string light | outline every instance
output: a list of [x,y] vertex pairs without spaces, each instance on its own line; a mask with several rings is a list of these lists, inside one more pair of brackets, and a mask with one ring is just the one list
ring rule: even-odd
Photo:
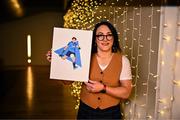
[[[165,118],[172,119],[173,117],[173,107],[176,107],[174,106],[173,106],[175,99],[174,93],[175,87],[176,86],[178,87],[180,84],[179,80],[175,80],[176,78],[176,74],[177,60],[179,57],[179,53],[177,49],[178,41],[178,37],[176,37],[173,40],[174,36],[178,36],[179,30],[178,26],[179,26],[177,21],[177,26],[172,22],[174,21],[168,21],[168,18],[166,18],[166,15],[168,15],[168,10],[165,9],[169,9],[167,7],[163,7],[161,11],[162,13],[162,35],[162,40],[160,45],[161,53],[160,57],[160,61],[162,65],[159,69],[158,83],[158,89],[157,95],[159,99],[160,97],[160,89],[161,81],[166,82],[172,81],[173,84],[169,84],[168,88],[170,88],[168,93],[165,95],[161,94],[162,98],[157,101],[161,104],[156,103],[156,109],[160,115],[156,114],[156,118],[160,118],[161,119]],[[162,80],[160,76],[161,76],[161,74],[165,76],[169,76],[168,75],[164,75],[162,69],[161,67],[166,65],[166,66],[170,66],[169,73],[173,73],[172,74],[168,74],[171,76],[171,79],[164,79]],[[172,51],[174,51],[174,54],[171,54],[170,59],[168,59],[164,56],[166,53],[165,49],[163,49],[167,46],[169,46],[172,48],[167,52]],[[179,17],[180,13],[180,8],[175,8],[176,9],[172,9],[175,10],[177,9],[177,18],[175,18],[172,20],[179,21],[180,19]],[[173,34],[170,34],[173,28],[175,28],[176,32],[173,36]],[[168,60],[172,62],[174,64],[168,64]],[[172,24],[167,24],[167,23],[171,23]],[[170,35],[167,34],[169,33]],[[164,69],[166,69],[165,67]]]
[[161,104],[162,103],[166,104],[167,102],[167,100],[165,99],[160,99],[158,100]]
[[175,54],[176,57],[180,57],[180,53],[177,51]]
[[[158,113],[162,114],[163,112],[159,110],[159,106],[160,107],[158,103],[160,98],[159,94],[160,96],[160,88],[161,80],[160,82],[161,76],[161,67],[159,67],[158,72],[157,72],[159,76],[156,83],[157,84],[156,89],[157,87],[156,91],[156,95],[157,93],[156,97],[155,112],[155,119],[159,118],[158,117],[158,114],[156,113]],[[161,49],[161,55],[158,56],[160,62],[158,63],[161,64],[163,67],[164,63],[164,60],[163,62],[162,57],[164,54],[164,50],[162,49],[164,45],[163,42],[163,40],[162,40],[158,43],[161,45],[159,45]],[[164,7],[160,8],[163,10],[158,10],[157,12],[161,13],[162,21],[160,21],[164,24],[165,24],[165,20],[164,11],[165,11]],[[163,28],[161,32],[160,30],[160,38],[163,39],[163,36],[161,35],[164,35],[164,30]],[[165,28],[166,26],[167,25],[162,26]]]
[[86,28],[86,29],[91,27],[89,27],[85,26],[88,24],[83,24],[90,21],[92,21],[90,22],[94,21],[94,15],[93,8],[96,7],[97,9],[98,5],[97,1],[88,1],[90,0],[82,1],[76,1],[74,0],[72,3],[71,7],[64,16],[64,27],[67,28],[74,28],[79,29]]
[[161,49],[161,55],[164,55],[164,51],[165,50]]
[[165,65],[165,61],[161,61],[161,64],[164,66]]
[[180,86],[180,80],[173,80],[174,85]]
[[[108,21],[112,22],[117,29],[119,37],[120,37],[119,41],[123,48],[125,55],[129,58],[133,73],[133,83],[132,87],[134,88],[133,98],[133,102],[128,112],[123,115],[128,117],[128,114],[130,119],[143,118],[152,119],[153,117],[149,112],[148,108],[150,107],[149,102],[150,97],[148,93],[152,90],[155,90],[157,94],[158,94],[159,94],[161,74],[161,67],[165,66],[167,63],[163,57],[166,53],[163,47],[165,43],[170,43],[172,40],[171,36],[164,34],[164,29],[168,29],[170,25],[167,21],[162,21],[163,31],[159,34],[163,34],[162,40],[163,38],[160,49],[160,60],[159,64],[161,65],[159,70],[157,74],[152,71],[152,63],[153,65],[152,59],[157,52],[153,47],[154,37],[154,33],[160,29],[155,25],[154,17],[158,14],[164,14],[165,11],[159,9],[153,6],[153,4],[150,5],[150,14],[146,14],[146,19],[148,19],[150,24],[149,28],[145,28],[148,30],[148,36],[145,37],[143,29],[144,27],[142,15],[144,15],[141,5],[134,7],[130,7],[128,6],[132,0],[125,2],[123,7],[118,6],[119,0],[106,1],[103,4],[92,1],[86,0],[85,2],[79,1],[73,2],[71,9],[67,13],[64,17],[65,21],[64,27],[82,29],[92,29],[95,23],[99,22],[100,20],[105,19]],[[173,107],[166,104],[174,100],[165,101],[167,102],[163,104],[162,100],[167,98],[160,99],[160,96],[156,95],[156,100],[155,113],[160,113],[160,115],[164,115],[167,111],[167,109],[171,109]],[[145,57],[143,49],[148,48],[148,58],[146,58],[148,62],[146,65],[147,71],[143,77],[140,73],[142,69],[140,65],[141,60]],[[73,88],[77,88],[72,90],[72,95],[78,98],[77,102],[79,102],[79,96],[82,83],[73,83]],[[157,86],[150,87],[151,80],[157,80]],[[137,103],[140,96],[143,97],[143,104],[139,105]],[[137,90],[142,87],[146,89],[143,94]],[[175,54],[176,60],[180,56],[177,50]],[[178,80],[174,80],[172,84],[178,86]],[[143,107],[141,112],[134,112],[138,111],[139,107]],[[180,42],[179,37],[176,37],[177,42]],[[178,22],[176,26],[180,26],[180,22]],[[160,104],[165,107],[160,108]],[[90,7],[83,7],[88,5]],[[173,94],[171,98],[174,98]],[[79,104],[76,107],[77,110]],[[157,117],[155,114],[155,120]]]
[[162,116],[166,113],[165,112],[164,110],[160,110],[159,112]]
[[[79,1],[73,0],[71,7],[64,16],[64,27],[67,28],[84,29],[84,30],[89,29],[89,30],[92,29],[94,20],[94,15],[95,13],[93,9],[98,9],[98,8],[101,4],[101,2],[98,3],[96,0],[95,1],[89,0],[77,0]],[[82,82],[73,82],[70,88],[71,88],[71,95],[77,98],[77,104],[75,105],[75,109],[78,109],[80,100],[80,95],[82,84]],[[101,17],[103,16],[99,16],[99,19],[103,18]],[[103,13],[102,11],[99,12]]]
[[[174,86],[175,88],[174,84],[175,85],[179,86],[180,84],[180,82],[177,80],[174,79],[176,78],[175,75],[176,77],[175,73],[175,69],[177,62],[177,58],[179,55],[177,51],[178,39],[176,39],[180,37],[176,37],[175,46],[174,53],[175,51],[175,56],[173,56],[174,58],[174,64],[172,65],[174,65],[172,70],[173,72],[172,78],[172,82],[174,83],[172,86],[172,94],[170,100],[171,100],[170,107],[170,119],[172,119],[173,104],[175,98],[174,97]],[[180,7],[178,7],[177,11],[177,15],[175,16],[177,16],[176,20],[179,21],[180,21],[180,16],[179,18],[180,12]],[[179,30],[178,26],[179,28],[178,23],[176,27],[176,31],[175,35],[178,36],[179,31],[177,30]]]
[[[142,33],[141,28],[142,27],[140,19],[142,19],[142,11],[139,10],[143,8],[141,6],[132,8],[135,10],[129,12],[132,12],[132,17],[130,13],[128,16],[128,7],[124,6],[126,7],[118,7],[118,9],[114,9],[114,12],[112,11],[112,7],[108,8],[109,12],[109,18],[113,16],[116,17],[116,19],[112,18],[114,19],[110,22],[117,22],[113,24],[116,25],[120,22],[121,24],[120,28],[124,28],[122,29],[120,29],[121,36],[119,37],[122,37],[120,42],[122,43],[123,49],[123,50],[125,53],[130,51],[130,56],[129,56],[133,71],[137,71],[134,73],[133,74],[133,78],[134,82],[132,86],[136,89],[141,86],[136,84],[140,78],[141,79],[142,79],[141,76],[137,75],[139,74],[139,62],[138,58],[143,56],[143,54],[141,54],[141,49],[145,47],[144,46],[141,42]],[[131,110],[136,111],[137,108],[135,107],[137,103],[136,99],[138,96],[138,92],[137,90],[134,94],[134,98],[133,101],[135,101],[133,106],[132,106]],[[137,50],[135,52],[134,49],[136,43],[140,44],[138,46],[139,51],[137,54]],[[150,70],[148,74],[149,75],[153,76],[154,79],[157,79],[157,75],[153,74]],[[133,118],[137,116],[135,112],[129,112],[129,115],[133,116],[130,118]],[[151,28],[151,31],[155,30],[157,27],[158,26],[151,25],[150,30]],[[149,51],[152,54],[156,53],[156,51],[151,48]],[[128,27],[128,20],[131,21],[132,27],[133,28]],[[127,40],[132,40],[130,46],[127,44]],[[152,39],[152,35],[146,39],[149,41],[153,40]],[[148,96],[147,92],[143,94],[145,96],[143,97],[148,97]],[[153,18],[154,14],[149,16],[153,21]],[[129,38],[128,39],[127,34],[131,35],[131,38]],[[146,82],[145,82],[144,86],[149,87]],[[139,23],[135,22],[136,19],[138,19]],[[119,13],[121,17],[118,17],[117,13]],[[120,10],[124,10],[122,12],[118,11]],[[126,117],[128,113],[125,113],[125,115]],[[138,37],[136,34],[138,31]],[[148,105],[144,104],[144,107]],[[147,110],[147,119],[149,115],[148,116]],[[151,57],[151,55],[149,59],[150,61]],[[126,2],[127,4],[125,5],[128,5],[128,3]],[[115,14],[113,15],[111,14],[113,13]],[[135,54],[136,56],[136,57],[134,56]],[[136,82],[134,81],[137,80]],[[137,25],[138,23],[138,27]],[[126,56],[128,56],[127,54]],[[146,109],[145,107],[144,109]],[[122,20],[119,20],[120,19]],[[113,21],[114,20],[116,21]],[[140,116],[140,113],[139,114]]]
[[146,117],[146,118],[151,119],[153,118],[151,117],[153,116],[149,115],[147,116]]
[[164,26],[165,27],[169,26],[165,23]]

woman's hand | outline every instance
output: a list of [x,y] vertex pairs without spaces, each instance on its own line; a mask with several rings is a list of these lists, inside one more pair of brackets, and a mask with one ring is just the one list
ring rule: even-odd
[[[52,51],[50,49],[46,54],[46,58],[50,63],[51,61],[52,55]],[[65,85],[69,85],[73,83],[74,82],[70,81],[61,80],[61,82]]]
[[90,80],[87,82],[85,82],[86,88],[89,92],[95,93],[99,92],[104,89],[104,85],[100,82],[98,81],[94,81]]
[[50,49],[46,54],[46,58],[50,63],[51,61],[52,53]]

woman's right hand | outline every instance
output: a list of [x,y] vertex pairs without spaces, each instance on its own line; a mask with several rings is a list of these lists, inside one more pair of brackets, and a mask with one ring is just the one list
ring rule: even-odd
[[[52,55],[52,51],[50,49],[46,54],[46,58],[50,63],[51,61]],[[69,81],[61,80],[61,82],[65,85],[69,85],[73,83],[73,81]]]
[[50,62],[51,62],[52,52],[50,49],[46,54],[46,59]]

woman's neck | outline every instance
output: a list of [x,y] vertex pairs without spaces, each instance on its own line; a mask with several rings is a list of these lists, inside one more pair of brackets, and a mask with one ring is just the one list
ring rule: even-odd
[[104,52],[102,51],[98,51],[97,54],[98,57],[103,58],[108,58],[112,56],[114,54],[110,51],[106,52],[108,51]]

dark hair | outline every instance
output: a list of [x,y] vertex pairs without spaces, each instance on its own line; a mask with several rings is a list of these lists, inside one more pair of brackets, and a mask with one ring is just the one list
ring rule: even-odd
[[73,37],[71,38],[77,40],[76,37]]
[[92,53],[96,53],[97,52],[96,37],[96,32],[99,26],[100,27],[102,25],[106,25],[110,30],[111,31],[114,38],[114,40],[112,48],[112,52],[114,52],[114,53],[119,51],[120,53],[122,51],[119,44],[117,31],[116,30],[115,28],[110,22],[106,21],[102,21],[98,23],[97,23],[94,28],[93,32],[92,47]]

